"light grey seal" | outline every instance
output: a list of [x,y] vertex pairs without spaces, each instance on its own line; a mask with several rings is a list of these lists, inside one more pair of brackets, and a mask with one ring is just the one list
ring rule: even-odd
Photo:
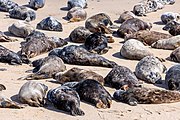
[[68,0],[67,5],[68,9],[70,9],[74,7],[78,7],[85,8],[87,7],[87,0]]
[[0,11],[3,11],[7,12],[11,9],[13,9],[13,8],[18,6],[18,4],[10,0],[0,0]]

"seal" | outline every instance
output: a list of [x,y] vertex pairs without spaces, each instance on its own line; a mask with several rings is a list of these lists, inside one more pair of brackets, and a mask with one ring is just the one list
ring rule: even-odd
[[87,7],[87,0],[68,0],[67,5],[67,6],[69,10],[74,7],[78,7],[85,8]]
[[164,30],[168,31],[171,35],[176,36],[176,35],[180,35],[180,24],[174,21],[171,21],[167,23],[163,28],[163,30]]
[[147,56],[145,57],[139,61],[139,62],[136,66],[135,70],[135,74],[137,77],[138,78],[146,82],[154,84],[157,83],[161,83],[161,73],[164,73],[166,70],[166,68],[164,64],[157,58],[153,56]]
[[134,86],[138,86],[139,84],[139,82],[137,78],[133,72],[128,68],[124,66],[115,66],[107,75],[104,79],[105,81],[105,85],[106,85],[110,87],[117,89],[127,89],[127,87],[129,88]]
[[167,34],[156,31],[142,30],[135,32],[131,34],[126,34],[124,38],[125,41],[129,39],[135,39],[140,41],[146,45],[150,45],[159,40],[163,39],[167,39],[173,36],[168,34]]
[[153,88],[137,87],[133,87],[135,88],[131,88],[126,91],[122,90],[116,90],[113,96],[116,101],[118,101],[126,103],[132,106],[136,106],[138,104],[156,104],[169,103],[180,102],[180,93],[177,91],[164,90],[162,89]]
[[180,14],[178,13],[170,12],[166,12],[161,15],[161,19],[162,23],[166,24],[171,21],[178,21],[180,18]]
[[88,36],[85,41],[84,45],[87,50],[92,53],[103,54],[107,53],[109,51],[108,42],[108,38],[106,37],[107,36],[99,32],[95,33],[94,33]]
[[151,46],[153,48],[160,49],[173,50],[179,47],[180,45],[180,35],[176,36],[175,36],[165,39],[158,40],[158,41],[153,43]]
[[175,49],[170,55],[171,60],[175,62],[179,62],[180,64],[180,47],[179,47]]
[[120,17],[118,18],[118,22],[121,23],[122,23],[127,20],[133,18],[135,18],[135,14],[132,12],[128,11],[124,11],[121,15],[120,13]]
[[1,30],[0,33],[0,42],[12,42],[19,41],[16,39],[10,38],[10,37],[5,35]]
[[44,37],[49,37],[47,36],[42,32],[34,30],[25,38],[26,43],[27,42],[32,39],[37,38],[38,39]]
[[10,9],[14,9],[13,8],[18,6],[18,4],[10,0],[0,0],[0,11],[8,12]]
[[180,78],[179,74],[180,70],[180,65],[178,64],[176,65],[175,65],[169,68],[169,69],[166,73],[165,79],[165,83],[166,87],[170,90],[176,90],[180,91],[180,85],[179,87],[180,82]]
[[66,65],[65,67],[64,63],[61,58],[58,57],[54,55],[50,55],[52,56],[45,57],[45,58],[33,61],[32,63],[35,68],[33,69],[33,73],[26,76],[27,77],[18,78],[21,79],[28,80],[32,80],[45,79],[52,78],[52,77],[55,73],[62,72],[66,70]]
[[58,87],[54,89],[49,90],[47,96],[48,99],[56,108],[70,113],[71,115],[76,116],[78,116],[76,115],[82,116],[86,114],[80,109],[80,98],[77,92],[74,90],[66,86],[61,86],[59,87]]
[[85,23],[85,28],[89,29],[89,31],[93,33],[98,32],[104,33],[111,34],[113,31],[106,27],[109,25],[113,25],[113,24],[110,18],[107,14],[103,13],[99,13],[97,14],[96,14],[88,18]]
[[77,84],[74,86],[74,88],[78,93],[80,97],[80,99],[90,103],[98,108],[104,108],[102,109],[110,108],[112,103],[112,99],[110,94],[109,93],[98,81],[91,79],[87,79],[82,81],[81,81]]
[[88,79],[92,79],[96,80],[103,85],[104,85],[104,80],[103,76],[102,76],[97,73],[90,70],[81,69],[76,67],[73,67],[73,68],[69,70],[63,74],[60,72],[55,74],[53,78],[59,82],[59,83],[63,84],[69,82],[76,82],[74,81],[78,82],[82,80]]
[[126,41],[123,45],[120,50],[120,55],[124,57],[125,58],[133,60],[140,60],[145,57],[148,56],[150,56],[154,54],[151,52],[150,51],[148,48],[143,45],[143,43],[135,39],[130,39]]
[[12,64],[10,65],[21,65],[22,63],[21,57],[16,53],[8,49],[1,45],[0,46],[0,62]]
[[3,84],[0,84],[0,108],[12,108],[19,109],[24,108],[24,105],[20,104],[9,99],[3,95],[2,91],[7,89],[6,88]]
[[19,20],[24,20],[28,21],[28,22],[36,19],[36,14],[34,10],[30,8],[28,8],[24,6],[16,6],[18,7],[14,7],[14,8],[9,10],[9,14],[10,18],[21,19]]
[[36,10],[40,8],[44,7],[45,3],[45,0],[30,0],[29,5],[30,7]]
[[34,82],[36,81],[31,81],[27,82],[24,84],[23,85],[20,89],[19,92],[18,97],[21,103],[27,104],[31,106],[38,107],[43,106],[45,103],[45,98],[46,92],[48,89],[48,88],[45,84]]
[[69,10],[67,14],[67,19],[68,17],[69,22],[77,22],[85,20],[87,17],[87,13],[83,8],[79,7],[73,7],[73,8]]
[[62,25],[59,21],[52,17],[48,17],[42,20],[42,21],[37,24],[36,28],[39,29],[45,30],[54,31],[62,32],[63,30]]
[[82,26],[80,26],[76,28],[70,33],[69,37],[70,41],[77,43],[84,43],[87,37],[91,34],[92,34],[89,30]]
[[116,66],[114,65],[118,65],[115,62],[111,61],[110,61],[102,56],[99,55],[94,53],[91,53],[84,48],[80,46],[72,45],[68,45],[70,46],[67,46],[62,49],[54,49],[48,54],[51,55],[55,55],[61,58],[65,63],[79,65],[86,65],[95,66],[110,67],[110,68]]
[[120,27],[117,31],[117,35],[120,37],[125,38],[123,37],[127,34],[131,34],[138,31],[143,30],[150,30],[152,28],[152,24],[151,23],[147,23],[137,18],[132,18],[130,19],[129,19],[122,23]]
[[33,26],[31,26],[29,22],[23,21],[19,21],[12,24],[12,25],[8,27],[8,31],[12,34],[16,36],[25,38],[26,37],[34,30],[35,30]]

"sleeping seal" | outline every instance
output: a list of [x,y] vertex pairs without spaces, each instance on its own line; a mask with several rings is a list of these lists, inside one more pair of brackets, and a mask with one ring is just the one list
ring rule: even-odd
[[171,21],[167,23],[163,28],[163,30],[164,30],[168,31],[171,35],[176,36],[176,35],[180,35],[180,23],[179,23],[175,21]]
[[137,77],[138,78],[146,82],[154,84],[157,83],[161,83],[161,74],[165,72],[166,70],[165,64],[164,66],[163,63],[157,58],[153,56],[147,56],[145,57],[139,61],[139,62],[136,66],[135,70],[135,74]]
[[70,9],[74,7],[78,7],[85,8],[87,7],[87,0],[68,0],[67,5],[68,9]]
[[10,9],[14,9],[13,8],[18,6],[18,4],[10,0],[0,0],[0,11],[8,12]]
[[135,39],[129,39],[129,40],[125,42],[121,48],[120,52],[121,56],[122,56],[128,59],[135,60],[140,60],[146,56],[149,56],[154,54],[152,53],[151,53],[149,49],[143,45],[143,43]]
[[179,47],[175,49],[170,55],[171,60],[175,62],[179,62],[180,64],[180,47]]
[[101,56],[97,54],[88,52],[86,49],[80,46],[72,45],[68,45],[70,46],[67,46],[62,49],[54,49],[48,54],[51,55],[55,55],[61,58],[65,63],[79,65],[85,65],[96,66],[109,67],[113,67],[118,64],[114,63],[116,62],[110,61],[102,56]]
[[34,30],[34,31],[31,32],[25,39],[26,43],[27,42],[30,40],[35,38],[40,39],[42,37],[49,37],[47,36],[42,32]]
[[70,112],[71,115],[75,116],[80,115],[78,116],[83,116],[85,114],[80,108],[80,98],[77,92],[74,90],[66,86],[61,86],[59,87],[58,87],[54,89],[49,90],[47,96],[48,100],[52,103],[53,103],[55,107],[61,110],[68,112]]
[[171,21],[178,21],[180,18],[180,14],[178,13],[170,12],[166,12],[161,15],[161,19],[162,23],[166,24]]
[[57,73],[54,75],[54,79],[58,81],[58,82],[62,84],[68,82],[74,82],[74,81],[78,82],[82,80],[88,79],[92,79],[96,80],[102,84],[103,86],[104,84],[104,80],[103,76],[102,76],[97,73],[90,70],[81,69],[76,67],[73,67],[73,68],[69,70],[63,74],[59,72],[60,73]]
[[45,0],[30,0],[29,5],[30,7],[36,10],[40,8],[44,7],[45,3]]
[[52,17],[48,17],[42,20],[42,21],[37,24],[36,28],[39,29],[53,31],[59,31],[59,32],[63,31],[62,25],[59,21]]
[[24,21],[19,21],[15,23],[14,23],[10,26],[8,27],[8,31],[14,35],[16,36],[25,38],[26,37],[34,30],[34,27],[29,24],[31,23]]
[[133,87],[135,88],[131,88],[126,91],[122,90],[116,90],[113,96],[115,100],[122,102],[127,103],[132,106],[136,106],[138,104],[156,104],[169,103],[180,102],[180,93],[177,91],[173,91],[165,90],[154,88],[137,87]]
[[121,23],[122,23],[127,20],[133,18],[135,18],[135,14],[134,13],[129,11],[126,11],[122,13],[118,19],[118,22]]
[[105,81],[105,85],[112,87],[116,89],[126,89],[126,87],[131,87],[140,85],[139,84],[139,82],[137,78],[133,72],[128,68],[124,66],[115,66],[107,75],[104,79]]
[[45,98],[46,92],[48,89],[49,88],[45,85],[41,83],[39,83],[32,81],[28,81],[30,82],[27,82],[20,88],[18,96],[20,101],[21,102],[25,104],[27,104],[31,106],[38,107],[43,106],[45,103]]

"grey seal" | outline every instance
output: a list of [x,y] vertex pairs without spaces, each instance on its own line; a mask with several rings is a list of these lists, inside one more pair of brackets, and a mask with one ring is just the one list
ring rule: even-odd
[[162,14],[161,17],[161,21],[165,24],[166,24],[171,21],[178,21],[180,18],[180,14],[178,13],[170,12],[166,12]]
[[176,48],[170,55],[170,57],[172,61],[180,63],[180,47]]
[[13,8],[18,6],[18,4],[10,0],[0,0],[0,11],[3,11],[7,12],[11,9],[13,9]]
[[163,30],[164,30],[168,31],[171,35],[176,36],[176,35],[180,35],[180,24],[175,21],[171,21],[167,23],[163,28]]
[[36,10],[40,8],[44,7],[45,3],[45,0],[30,0],[29,5],[30,7]]
[[85,8],[87,7],[87,0],[68,0],[67,5],[68,9],[70,9],[74,7],[78,7]]

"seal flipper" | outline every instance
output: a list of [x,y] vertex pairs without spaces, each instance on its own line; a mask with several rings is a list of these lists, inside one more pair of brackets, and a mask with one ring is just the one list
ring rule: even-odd
[[20,109],[25,107],[23,105],[10,100],[6,98],[3,98],[3,101],[0,101],[0,108],[13,108]]
[[74,106],[73,106],[71,110],[71,115],[75,116],[78,115],[82,116],[86,114],[81,110],[81,109]]
[[2,84],[0,84],[0,91],[5,90],[6,90],[6,87]]

